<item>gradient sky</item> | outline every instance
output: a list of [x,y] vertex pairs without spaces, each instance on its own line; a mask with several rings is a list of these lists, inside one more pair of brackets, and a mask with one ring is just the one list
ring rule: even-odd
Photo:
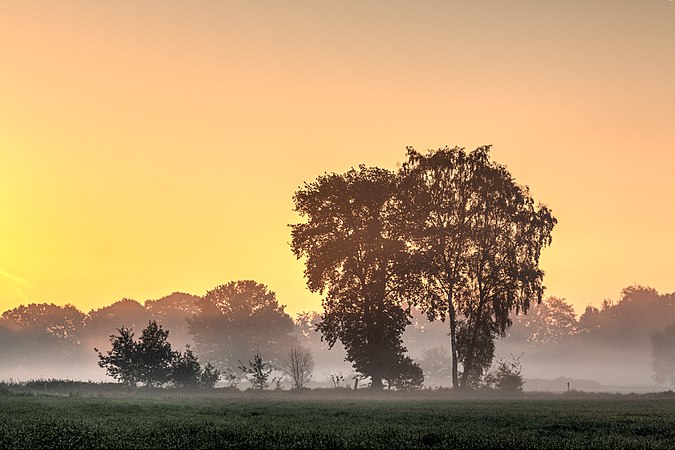
[[508,166],[518,181],[529,186],[535,198],[550,206],[559,222],[541,260],[548,294],[566,297],[577,309],[619,296],[621,289],[635,283],[650,285],[662,292],[675,291],[675,3],[668,0],[496,1],[222,1],[7,1],[0,2],[0,309],[28,302],[71,303],[86,311],[128,296],[141,301],[178,290],[198,294],[228,281],[249,278],[268,284],[291,313],[320,307],[320,298],[306,291],[302,263],[291,254],[289,224],[299,220],[292,210],[292,194],[302,184],[325,172],[342,171],[361,163],[394,169],[404,158],[406,144],[422,149],[459,145],[471,149],[483,144],[494,144],[493,159]]

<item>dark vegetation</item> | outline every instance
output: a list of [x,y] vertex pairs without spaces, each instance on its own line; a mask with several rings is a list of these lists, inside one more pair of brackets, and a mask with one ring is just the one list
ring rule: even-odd
[[169,383],[178,388],[213,387],[219,380],[221,376],[220,371],[209,362],[202,368],[194,351],[187,345],[183,352],[173,351],[170,343],[167,339],[169,334],[168,330],[164,330],[156,321],[150,321],[148,325],[143,331],[138,341],[134,340],[134,335],[132,331],[123,327],[118,330],[118,335],[110,335],[111,349],[103,354],[95,348],[99,359],[99,366],[106,369],[106,374],[128,386],[135,387],[138,382],[144,383],[146,387],[161,386]]

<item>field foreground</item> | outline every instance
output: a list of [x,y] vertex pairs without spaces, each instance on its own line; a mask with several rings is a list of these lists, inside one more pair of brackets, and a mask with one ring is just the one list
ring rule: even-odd
[[624,397],[589,399],[453,400],[280,400],[272,398],[184,399],[100,398],[8,395],[0,397],[0,448],[320,448],[672,448],[675,437],[675,401],[669,399]]

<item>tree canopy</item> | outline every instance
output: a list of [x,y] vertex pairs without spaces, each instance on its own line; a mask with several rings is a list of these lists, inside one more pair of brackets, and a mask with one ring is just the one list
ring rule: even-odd
[[212,289],[196,302],[198,313],[188,320],[189,333],[193,336],[198,353],[224,369],[235,367],[240,360],[246,360],[249,356],[258,352],[268,360],[279,361],[298,342],[294,334],[294,322],[284,310],[285,306],[278,303],[275,293],[265,285],[251,280],[231,281]]
[[[403,208],[402,232],[415,263],[418,281],[413,284],[416,302],[432,319],[449,320],[452,358],[453,387],[474,385],[490,364],[494,355],[494,338],[503,336],[510,323],[510,311],[527,311],[532,301],[540,302],[543,294],[543,272],[538,266],[541,249],[551,243],[551,232],[557,221],[545,205],[535,206],[527,188],[517,184],[505,167],[490,160],[488,145],[469,152],[461,148],[443,148],[422,154],[408,147],[408,158],[401,171],[400,194]],[[462,363],[461,381],[458,365]]]
[[409,323],[407,311],[401,306],[400,287],[400,272],[405,263],[405,245],[393,228],[393,195],[396,188],[396,175],[384,169],[361,167],[342,174],[327,174],[308,184],[294,194],[295,211],[308,221],[292,225],[292,249],[297,258],[306,257],[305,274],[309,290],[324,294],[322,320],[317,327],[332,347],[338,339],[344,344],[347,359],[359,373],[371,378],[372,387],[381,389],[383,379],[393,379],[392,371],[402,365],[404,349],[400,336]]

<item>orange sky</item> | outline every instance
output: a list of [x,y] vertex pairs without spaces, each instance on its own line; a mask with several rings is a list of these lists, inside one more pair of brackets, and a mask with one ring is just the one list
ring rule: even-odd
[[494,159],[508,166],[519,182],[529,185],[535,198],[549,204],[559,221],[542,261],[549,294],[566,297],[581,313],[586,305],[617,298],[622,288],[634,283],[648,284],[663,292],[675,291],[673,223],[675,212],[675,4],[669,0],[498,1],[267,2],[83,1],[1,3],[0,11],[0,309],[31,301],[72,303],[84,310],[105,305],[126,296],[142,301],[179,290],[199,294],[226,281],[251,278],[269,285],[291,313],[320,307],[320,299],[306,290],[301,265],[290,252],[288,223],[296,222],[291,196],[298,186],[326,171],[343,171],[359,162],[393,169],[403,160],[406,144],[421,149],[459,145],[469,148],[492,143]]

